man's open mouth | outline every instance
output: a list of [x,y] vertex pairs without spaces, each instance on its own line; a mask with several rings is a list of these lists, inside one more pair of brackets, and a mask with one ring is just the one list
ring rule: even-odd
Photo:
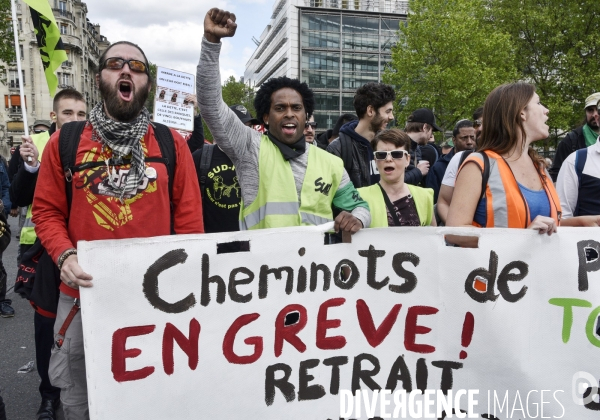
[[132,99],[132,93],[133,87],[130,81],[120,81],[118,85],[119,96],[120,96],[122,100],[128,101]]
[[283,124],[282,129],[283,134],[288,135],[294,135],[296,131],[297,125],[292,123],[287,123],[289,124]]

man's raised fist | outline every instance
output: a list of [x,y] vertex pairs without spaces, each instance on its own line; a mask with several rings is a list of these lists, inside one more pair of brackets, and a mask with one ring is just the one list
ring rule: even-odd
[[212,8],[207,13],[204,22],[204,37],[210,42],[219,43],[221,38],[234,36],[237,26],[235,22],[236,18],[235,14],[216,8]]

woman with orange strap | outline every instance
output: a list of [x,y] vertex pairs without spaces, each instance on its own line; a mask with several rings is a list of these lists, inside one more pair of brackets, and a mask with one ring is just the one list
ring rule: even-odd
[[[447,226],[467,226],[517,228],[527,228],[536,230],[541,234],[550,235],[556,231],[561,219],[560,201],[542,159],[530,146],[533,142],[547,138],[550,134],[547,123],[549,110],[542,105],[533,85],[520,82],[501,85],[492,91],[485,101],[483,118],[484,123],[477,153],[472,153],[461,166],[457,179],[447,219]],[[470,244],[452,240],[466,247]]]

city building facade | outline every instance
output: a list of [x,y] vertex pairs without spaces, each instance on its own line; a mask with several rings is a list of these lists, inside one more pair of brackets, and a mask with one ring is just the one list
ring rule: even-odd
[[318,124],[318,132],[332,127],[341,113],[354,113],[353,98],[356,89],[366,83],[381,81],[385,67],[391,60],[391,48],[398,40],[399,25],[405,22],[408,9],[408,1],[387,0],[276,0],[270,21],[257,42],[257,48],[246,65],[244,79],[247,84],[257,88],[269,78],[283,76],[298,78],[309,85],[316,95],[315,120]]
[[[4,107],[0,107],[0,152],[6,156],[11,137],[13,144],[20,144],[24,129],[19,88],[23,85],[27,115],[27,124],[31,128],[36,120],[49,120],[53,99],[50,95],[46,80],[29,8],[22,0],[17,0],[17,16],[19,31],[19,44],[22,74],[18,75],[17,62],[1,63],[6,67],[5,83],[0,83],[0,95],[4,100]],[[98,70],[100,54],[109,46],[108,40],[100,34],[100,26],[92,24],[87,17],[88,10],[85,3],[77,0],[48,0],[61,33],[61,37],[68,59],[57,69],[58,85],[57,92],[66,88],[74,88],[84,95],[89,109],[101,99],[95,83],[95,76]]]

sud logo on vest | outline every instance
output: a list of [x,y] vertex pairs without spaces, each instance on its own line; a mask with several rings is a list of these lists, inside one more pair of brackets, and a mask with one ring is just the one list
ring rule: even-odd
[[332,183],[326,183],[326,181],[323,181],[323,177],[319,177],[314,183],[316,192],[320,192],[326,196],[328,196],[332,186]]

